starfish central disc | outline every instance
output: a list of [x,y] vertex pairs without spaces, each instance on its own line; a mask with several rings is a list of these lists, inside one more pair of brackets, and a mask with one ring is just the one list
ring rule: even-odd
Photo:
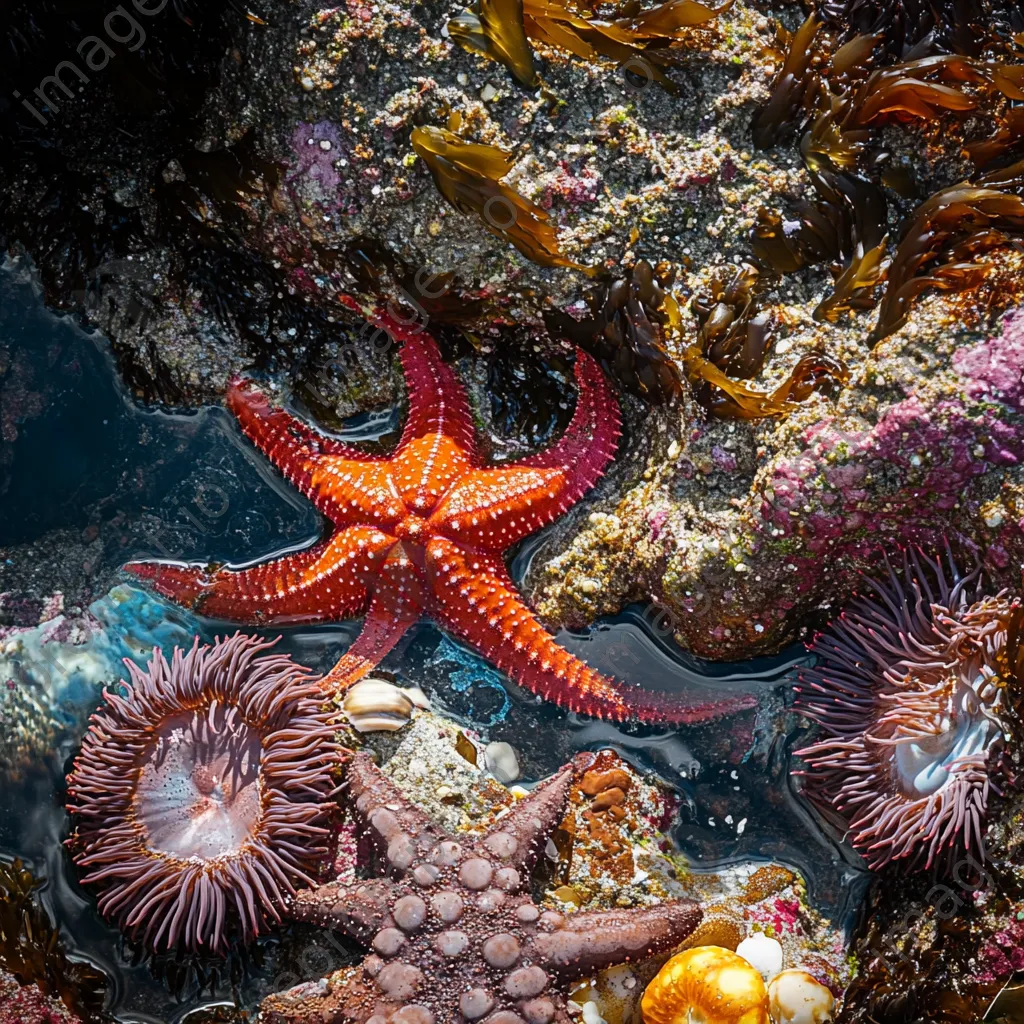
[[409,514],[398,523],[394,530],[395,536],[403,540],[407,539],[413,542],[423,543],[430,534],[431,530],[430,523],[422,517],[414,514]]
[[156,562],[135,562],[126,567],[161,593],[208,616],[262,625],[328,622],[365,613],[363,632],[323,682],[339,693],[375,667],[422,614],[472,646],[525,688],[574,711],[609,719],[692,722],[754,705],[747,697],[700,705],[614,683],[559,647],[520,597],[501,556],[510,546],[558,518],[596,483],[613,457],[620,432],[619,407],[603,373],[591,357],[579,349],[574,367],[578,395],[573,419],[561,440],[533,456],[501,466],[486,466],[476,441],[470,408],[463,387],[425,330],[410,330],[383,314],[379,324],[402,343],[400,355],[408,389],[409,412],[398,447],[389,458],[376,458],[316,430],[271,403],[250,381],[233,383],[226,400],[245,433],[333,525],[330,535],[312,547],[242,570]]

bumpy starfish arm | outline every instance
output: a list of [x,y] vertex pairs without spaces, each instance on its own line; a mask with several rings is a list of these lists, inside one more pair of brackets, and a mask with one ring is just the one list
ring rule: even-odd
[[649,908],[632,908],[627,911],[598,911],[577,913],[567,916],[563,925],[550,932],[536,935],[531,941],[531,952],[543,967],[558,974],[565,980],[575,979],[617,964],[645,959],[671,949],[687,938],[702,920],[701,908],[691,900],[680,900],[660,904]]
[[[272,405],[266,395],[249,379],[233,381],[225,400],[245,434],[290,482],[315,504],[320,511],[338,525],[367,520],[362,509],[374,506],[374,498],[387,484],[387,471],[385,463],[339,440],[321,433],[279,407]],[[352,504],[364,488],[369,496]]]
[[322,686],[334,695],[340,695],[377,666],[422,614],[424,605],[423,582],[418,569],[402,556],[387,558],[374,582],[374,591],[361,633],[346,653],[322,680]]
[[531,868],[549,836],[555,829],[564,815],[566,802],[574,777],[586,769],[586,765],[593,760],[593,755],[585,753],[578,756],[575,762],[566,765],[555,775],[514,805],[512,809],[495,823],[484,838],[477,842],[485,856],[499,857],[511,867],[527,870]]
[[368,754],[359,753],[354,756],[347,769],[347,778],[351,799],[356,809],[369,825],[372,837],[385,857],[389,868],[399,874],[403,873],[416,858],[425,856],[439,843],[449,837],[426,815],[411,803],[405,796],[376,766]]
[[694,723],[755,706],[754,697],[743,697],[702,704],[687,703],[682,698],[620,684],[599,673],[557,645],[520,598],[500,558],[487,552],[467,550],[437,537],[427,547],[427,570],[433,598],[431,608],[441,625],[474,646],[519,684],[555,703],[576,712],[614,721],[636,718],[648,722]]
[[535,455],[502,468],[472,470],[453,487],[433,516],[434,523],[450,535],[455,532],[465,543],[501,551],[556,519],[598,481],[615,453],[621,424],[618,404],[598,364],[586,353],[579,349],[576,362],[577,402],[573,418],[563,437],[551,447]]
[[378,322],[402,343],[400,355],[407,386],[409,411],[400,441],[392,461],[392,477],[401,497],[409,508],[422,512],[434,507],[442,494],[464,473],[479,461],[470,409],[463,386],[453,370],[443,362],[435,342],[423,329],[404,325],[385,313]]
[[331,929],[339,928],[364,945],[369,945],[376,933],[391,924],[390,907],[401,894],[401,886],[387,879],[356,880],[350,883],[334,882],[312,889],[299,891],[290,908],[291,917]]
[[370,527],[348,527],[326,541],[275,560],[239,570],[151,561],[129,562],[124,570],[147,582],[157,592],[208,617],[255,624],[313,623],[355,616],[365,607],[368,597],[365,581],[382,562],[389,538]]
[[442,434],[452,439],[471,460],[477,459],[477,448],[471,412],[464,388],[454,371],[442,360],[436,341],[419,325],[402,323],[389,313],[383,313],[377,321],[395,340],[402,343],[400,357],[408,391],[408,415],[398,447],[399,453],[410,441],[428,434]]

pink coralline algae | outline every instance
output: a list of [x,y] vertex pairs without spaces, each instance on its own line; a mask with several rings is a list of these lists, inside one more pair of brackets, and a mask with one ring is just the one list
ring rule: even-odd
[[557,169],[541,177],[543,192],[540,204],[544,209],[550,209],[556,197],[572,207],[585,203],[597,202],[598,195],[603,189],[602,177],[590,167],[584,168],[578,173],[574,173],[567,161],[560,161]]
[[340,183],[341,178],[333,163],[343,156],[339,131],[337,127],[329,122],[322,121],[312,125],[301,123],[295,129],[292,139],[292,147],[295,159],[295,165],[289,180],[301,177],[317,182],[324,195],[332,198]]
[[81,1024],[80,1019],[66,1008],[60,1001],[47,996],[35,985],[22,986],[13,975],[0,970],[0,1024]]
[[981,479],[996,470],[1002,479],[1024,454],[1024,310],[1006,316],[1002,331],[989,339],[957,349],[946,366],[917,382],[901,369],[906,397],[880,411],[873,425],[840,404],[837,411],[808,426],[783,455],[761,469],[734,529],[733,553],[742,552],[743,569],[739,575],[700,560],[695,570],[685,552],[671,558],[664,579],[666,600],[688,614],[678,616],[678,634],[695,653],[713,657],[748,656],[752,649],[771,649],[790,639],[807,612],[824,601],[844,602],[857,587],[860,571],[875,572],[882,553],[901,543],[951,542],[975,550],[997,586],[1016,584],[1012,567],[1024,557],[1024,532],[1006,483],[998,510],[983,505],[991,490],[980,486]]
[[1015,973],[1024,970],[1024,921],[1014,919],[1005,928],[992,935],[979,951],[978,960],[977,980],[982,983],[1003,982]]

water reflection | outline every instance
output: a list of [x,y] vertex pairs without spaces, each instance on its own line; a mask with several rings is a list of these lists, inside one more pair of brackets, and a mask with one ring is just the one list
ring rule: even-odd
[[[94,531],[103,548],[91,570],[97,587],[110,584],[118,564],[133,556],[241,562],[305,545],[320,533],[319,517],[242,437],[224,410],[211,408],[185,415],[140,410],[122,393],[101,342],[44,310],[23,272],[0,272],[1,344],[16,351],[24,372],[15,391],[6,377],[5,398],[23,402],[3,449],[0,536],[8,561],[0,567],[0,592],[30,568],[33,546],[67,544],[67,530]],[[642,606],[635,606],[584,631],[560,631],[557,641],[595,668],[637,684],[706,700],[748,693],[758,695],[758,709],[705,725],[679,729],[602,723],[555,708],[510,683],[476,655],[425,623],[412,630],[381,667],[408,683],[420,685],[439,709],[485,737],[512,743],[527,781],[543,778],[579,750],[611,746],[644,772],[656,775],[679,794],[680,813],[672,836],[698,871],[752,858],[776,859],[797,869],[807,878],[811,903],[838,921],[848,921],[866,886],[866,873],[823,832],[796,796],[790,772],[786,692],[794,669],[805,658],[802,647],[741,664],[709,664],[679,651]],[[96,915],[94,901],[80,888],[64,848],[63,777],[79,737],[67,734],[50,762],[38,765],[24,784],[0,787],[0,856],[20,856],[49,881],[41,899],[61,923],[71,950],[100,966],[110,977],[110,1006],[121,1022],[179,1022],[198,1006],[229,1002],[251,1007],[265,994],[350,963],[355,952],[346,941],[300,926],[261,941],[226,964],[182,965],[169,958],[145,960]],[[359,622],[285,629],[282,646],[304,664],[325,671],[358,634]],[[372,442],[394,436],[400,421],[397,409],[360,417],[345,427],[347,440]],[[544,538],[533,538],[516,554],[511,571],[520,580]],[[235,626],[207,620],[197,625],[206,640]],[[127,652],[142,658],[144,644]]]

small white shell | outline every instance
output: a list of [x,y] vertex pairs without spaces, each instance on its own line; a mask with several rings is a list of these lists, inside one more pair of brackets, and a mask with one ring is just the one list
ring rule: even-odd
[[514,748],[506,742],[496,741],[488,744],[484,752],[485,765],[487,769],[495,779],[506,785],[516,780],[520,773],[520,768]]
[[830,990],[804,971],[795,969],[787,969],[774,977],[768,985],[769,1007],[773,1024],[827,1024],[833,1020],[834,999]]
[[781,971],[783,960],[783,951],[780,943],[775,939],[768,936],[761,932],[755,932],[740,942],[736,948],[736,953],[758,970],[766,981],[770,979]]
[[385,680],[371,677],[358,682],[346,693],[343,703],[343,711],[354,729],[361,733],[379,731],[396,731],[408,724],[415,708],[429,708],[429,701],[419,688],[401,688]]

